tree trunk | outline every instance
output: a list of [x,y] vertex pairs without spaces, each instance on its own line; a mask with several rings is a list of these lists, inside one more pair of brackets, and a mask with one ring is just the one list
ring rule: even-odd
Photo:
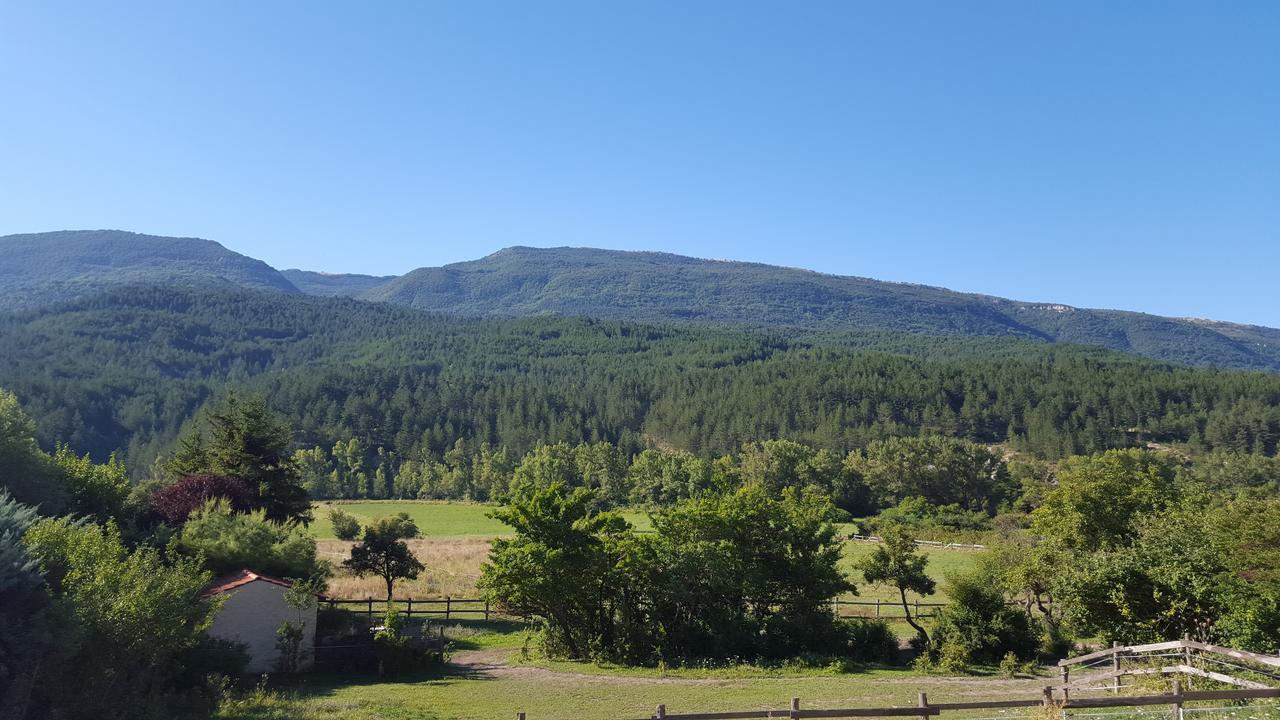
[[912,617],[905,595],[905,589],[899,587],[900,593],[901,604],[903,608],[906,621],[918,634],[922,641],[924,646],[928,647],[930,640],[928,635],[924,628]]
[[393,595],[392,596],[394,578],[389,575],[384,577],[387,587],[387,604],[389,609],[391,604]]

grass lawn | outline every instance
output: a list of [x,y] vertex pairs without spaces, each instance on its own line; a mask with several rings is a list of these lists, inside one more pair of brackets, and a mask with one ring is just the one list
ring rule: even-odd
[[991,677],[947,678],[923,675],[904,669],[869,669],[863,672],[841,673],[821,668],[762,668],[750,666],[705,670],[618,669],[585,663],[519,659],[525,631],[518,623],[454,623],[448,630],[459,649],[450,666],[389,681],[370,677],[311,677],[305,684],[279,694],[251,698],[223,709],[220,718],[243,720],[264,718],[352,718],[356,720],[426,718],[473,720],[514,717],[516,711],[527,711],[529,720],[573,717],[579,720],[621,720],[647,718],[661,702],[672,712],[718,711],[786,707],[791,697],[800,697],[806,707],[914,706],[918,692],[925,691],[936,701],[1034,696],[1043,679],[1005,680]]

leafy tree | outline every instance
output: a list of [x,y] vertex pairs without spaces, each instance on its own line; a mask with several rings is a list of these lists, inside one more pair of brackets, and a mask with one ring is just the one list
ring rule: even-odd
[[1180,494],[1175,482],[1176,466],[1169,458],[1148,451],[1132,450],[1115,450],[1091,456],[1067,458],[1059,467],[1056,487],[1046,495],[1043,504],[1031,514],[1035,531],[1066,549],[1089,549],[1123,544],[1133,533],[1132,523],[1140,516],[1174,504]]
[[1126,543],[1086,555],[1081,562],[1065,567],[1057,586],[1059,597],[1083,631],[1128,643],[1157,641],[1187,634],[1204,641],[1267,652],[1280,644],[1280,530],[1280,501],[1242,499],[1218,503],[1201,497],[1134,521],[1134,536]]
[[38,508],[47,514],[55,514],[63,510],[67,493],[60,476],[48,458],[39,448],[35,438],[36,426],[21,408],[15,395],[0,388],[0,483],[18,502]]
[[288,674],[298,673],[305,665],[308,650],[302,645],[306,635],[306,616],[317,607],[317,596],[323,589],[321,581],[317,578],[311,579],[294,579],[291,586],[285,590],[283,596],[286,606],[293,612],[293,617],[284,621],[277,629],[277,648],[279,652],[278,665],[281,672]]
[[310,578],[328,575],[328,563],[317,558],[315,538],[301,526],[278,524],[268,519],[262,509],[247,513],[235,512],[225,499],[213,499],[188,518],[175,540],[177,549],[184,554],[192,557],[201,556],[208,567],[218,573],[228,573],[248,569],[281,577]]
[[393,600],[393,585],[395,580],[416,578],[425,568],[403,540],[418,536],[418,529],[406,512],[395,516],[378,518],[365,527],[362,542],[352,546],[350,558],[343,562],[343,566],[360,576],[372,573],[382,578],[386,584],[388,604]]
[[929,647],[929,634],[912,615],[906,597],[907,591],[923,596],[934,594],[936,582],[924,572],[928,561],[927,556],[918,552],[914,540],[907,529],[902,527],[890,527],[883,532],[882,543],[858,564],[866,582],[891,586],[898,590],[906,622],[916,631],[923,646]]
[[514,529],[514,537],[495,539],[488,560],[482,567],[478,586],[485,596],[518,614],[532,614],[546,619],[549,646],[562,649],[571,657],[583,657],[596,648],[612,622],[601,600],[613,588],[615,560],[608,551],[611,541],[625,533],[630,525],[614,512],[593,513],[597,492],[582,487],[569,492],[563,483],[555,482],[544,488],[525,483],[516,491],[509,505],[490,514]]
[[42,520],[27,531],[23,541],[30,555],[37,560],[63,620],[54,650],[59,661],[49,658],[29,668],[30,706],[57,717],[134,717],[169,714],[154,705],[165,700],[165,691],[179,669],[175,657],[195,647],[213,615],[214,605],[200,595],[212,576],[201,569],[195,560],[180,557],[167,564],[155,548],[127,549],[114,522],[105,527],[81,524],[65,518]]
[[979,444],[964,440],[935,436],[917,437],[901,437],[872,442],[860,453],[853,454],[848,460],[849,470],[859,476],[867,487],[874,502],[881,507],[894,506],[908,497],[919,496],[936,505],[957,504],[967,510],[979,510],[992,514],[1013,496],[1014,490],[1001,456]]
[[636,591],[649,594],[653,622],[660,629],[659,652],[666,659],[706,657],[789,657],[801,652],[837,651],[839,633],[829,606],[832,598],[855,589],[839,569],[843,543],[832,524],[834,508],[824,495],[790,487],[775,495],[762,485],[752,483],[730,493],[711,494],[681,502],[653,516],[654,534],[644,538],[650,567]]
[[88,455],[78,456],[65,445],[59,445],[52,460],[64,478],[63,483],[69,497],[68,512],[94,518],[100,521],[124,518],[126,502],[132,487],[123,464],[113,454],[105,465],[94,464]]

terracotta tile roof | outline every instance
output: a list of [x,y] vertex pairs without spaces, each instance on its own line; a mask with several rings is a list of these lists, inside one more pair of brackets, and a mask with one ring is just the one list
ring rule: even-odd
[[200,595],[204,597],[221,594],[259,580],[284,587],[292,587],[292,583],[287,580],[257,573],[245,569],[216,578]]

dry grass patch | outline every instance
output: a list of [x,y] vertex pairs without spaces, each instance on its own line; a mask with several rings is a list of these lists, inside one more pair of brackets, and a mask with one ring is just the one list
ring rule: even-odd
[[[397,580],[395,594],[399,598],[411,597],[417,599],[452,597],[457,598],[475,598],[481,563],[488,557],[491,538],[453,537],[449,538],[422,538],[405,541],[417,557],[427,568],[416,580]],[[335,573],[329,581],[328,595],[344,599],[385,597],[385,586],[381,578],[374,576],[356,577],[341,567],[341,562],[349,556],[353,541],[321,540],[318,544],[319,554],[334,563]]]

